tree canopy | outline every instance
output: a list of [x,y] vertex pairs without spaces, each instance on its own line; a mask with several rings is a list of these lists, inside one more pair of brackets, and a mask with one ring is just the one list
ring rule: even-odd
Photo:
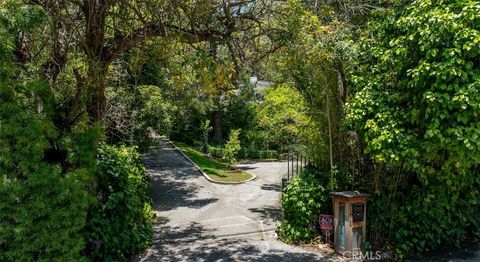
[[[141,0],[1,0],[0,6],[0,185],[0,261],[71,260],[127,260],[150,245],[154,217],[148,193],[149,181],[140,157],[162,135],[197,148],[216,161],[228,161],[232,166],[240,159],[281,159],[292,154],[301,154],[310,160],[308,172],[290,183],[283,201],[286,214],[295,214],[303,208],[314,208],[300,217],[286,216],[279,235],[287,242],[305,242],[315,237],[314,229],[308,227],[321,208],[329,207],[327,192],[337,190],[357,190],[372,194],[369,205],[369,245],[393,252],[397,259],[478,238],[480,230],[480,150],[480,3],[476,0],[314,0],[231,0],[163,1]],[[297,199],[296,192],[307,192]]]

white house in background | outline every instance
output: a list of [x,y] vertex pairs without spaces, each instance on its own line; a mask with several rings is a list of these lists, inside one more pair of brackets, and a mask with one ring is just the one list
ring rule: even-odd
[[[262,91],[267,88],[273,84],[272,82],[259,80],[257,76],[251,76],[249,80],[250,84],[254,85],[253,90],[256,94],[261,94]],[[238,89],[233,90],[233,92],[235,95],[239,95],[243,86],[245,86],[242,84],[244,83],[240,84]],[[221,99],[223,99],[223,94],[222,97]]]
[[257,93],[259,93],[268,87],[272,85],[272,83],[268,81],[266,81],[258,80],[258,78],[257,76],[253,76],[251,77],[250,78],[250,83],[254,85],[254,91]]

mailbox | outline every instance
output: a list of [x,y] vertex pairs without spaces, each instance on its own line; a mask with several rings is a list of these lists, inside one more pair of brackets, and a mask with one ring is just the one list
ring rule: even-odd
[[353,222],[362,222],[364,219],[364,210],[365,204],[363,203],[353,203],[352,206],[352,210]]
[[351,191],[344,191],[340,192],[332,192],[331,194],[333,202],[334,226],[334,248],[336,252],[345,256],[350,256],[353,254],[357,254],[362,249],[366,236],[366,202],[369,195]]

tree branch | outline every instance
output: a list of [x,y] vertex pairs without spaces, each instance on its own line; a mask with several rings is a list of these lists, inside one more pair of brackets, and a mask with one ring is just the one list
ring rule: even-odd
[[201,32],[184,29],[174,25],[161,23],[151,23],[132,32],[127,36],[116,41],[105,53],[105,57],[102,59],[106,67],[115,60],[117,56],[121,54],[124,51],[151,37],[161,37],[171,35],[175,36],[176,35],[179,41],[185,43],[196,43],[206,41],[224,42],[226,38],[222,33],[212,30],[203,31]]

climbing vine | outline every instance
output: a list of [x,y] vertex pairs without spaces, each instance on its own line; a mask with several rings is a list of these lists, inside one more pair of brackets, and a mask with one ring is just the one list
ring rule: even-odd
[[[378,14],[378,20],[371,23],[360,44],[360,57],[350,78],[356,94],[349,101],[347,115],[349,123],[362,135],[366,145],[365,152],[377,163],[372,191],[378,193],[377,202],[384,208],[390,198],[390,209],[384,232],[393,232],[393,239],[397,245],[397,253],[400,257],[413,251],[420,252],[430,250],[443,244],[457,244],[461,239],[480,233],[479,209],[480,159],[480,54],[480,4],[476,1],[441,0],[437,1],[416,1],[406,6],[399,6],[384,14]],[[383,216],[384,210],[378,210],[377,216]]]

